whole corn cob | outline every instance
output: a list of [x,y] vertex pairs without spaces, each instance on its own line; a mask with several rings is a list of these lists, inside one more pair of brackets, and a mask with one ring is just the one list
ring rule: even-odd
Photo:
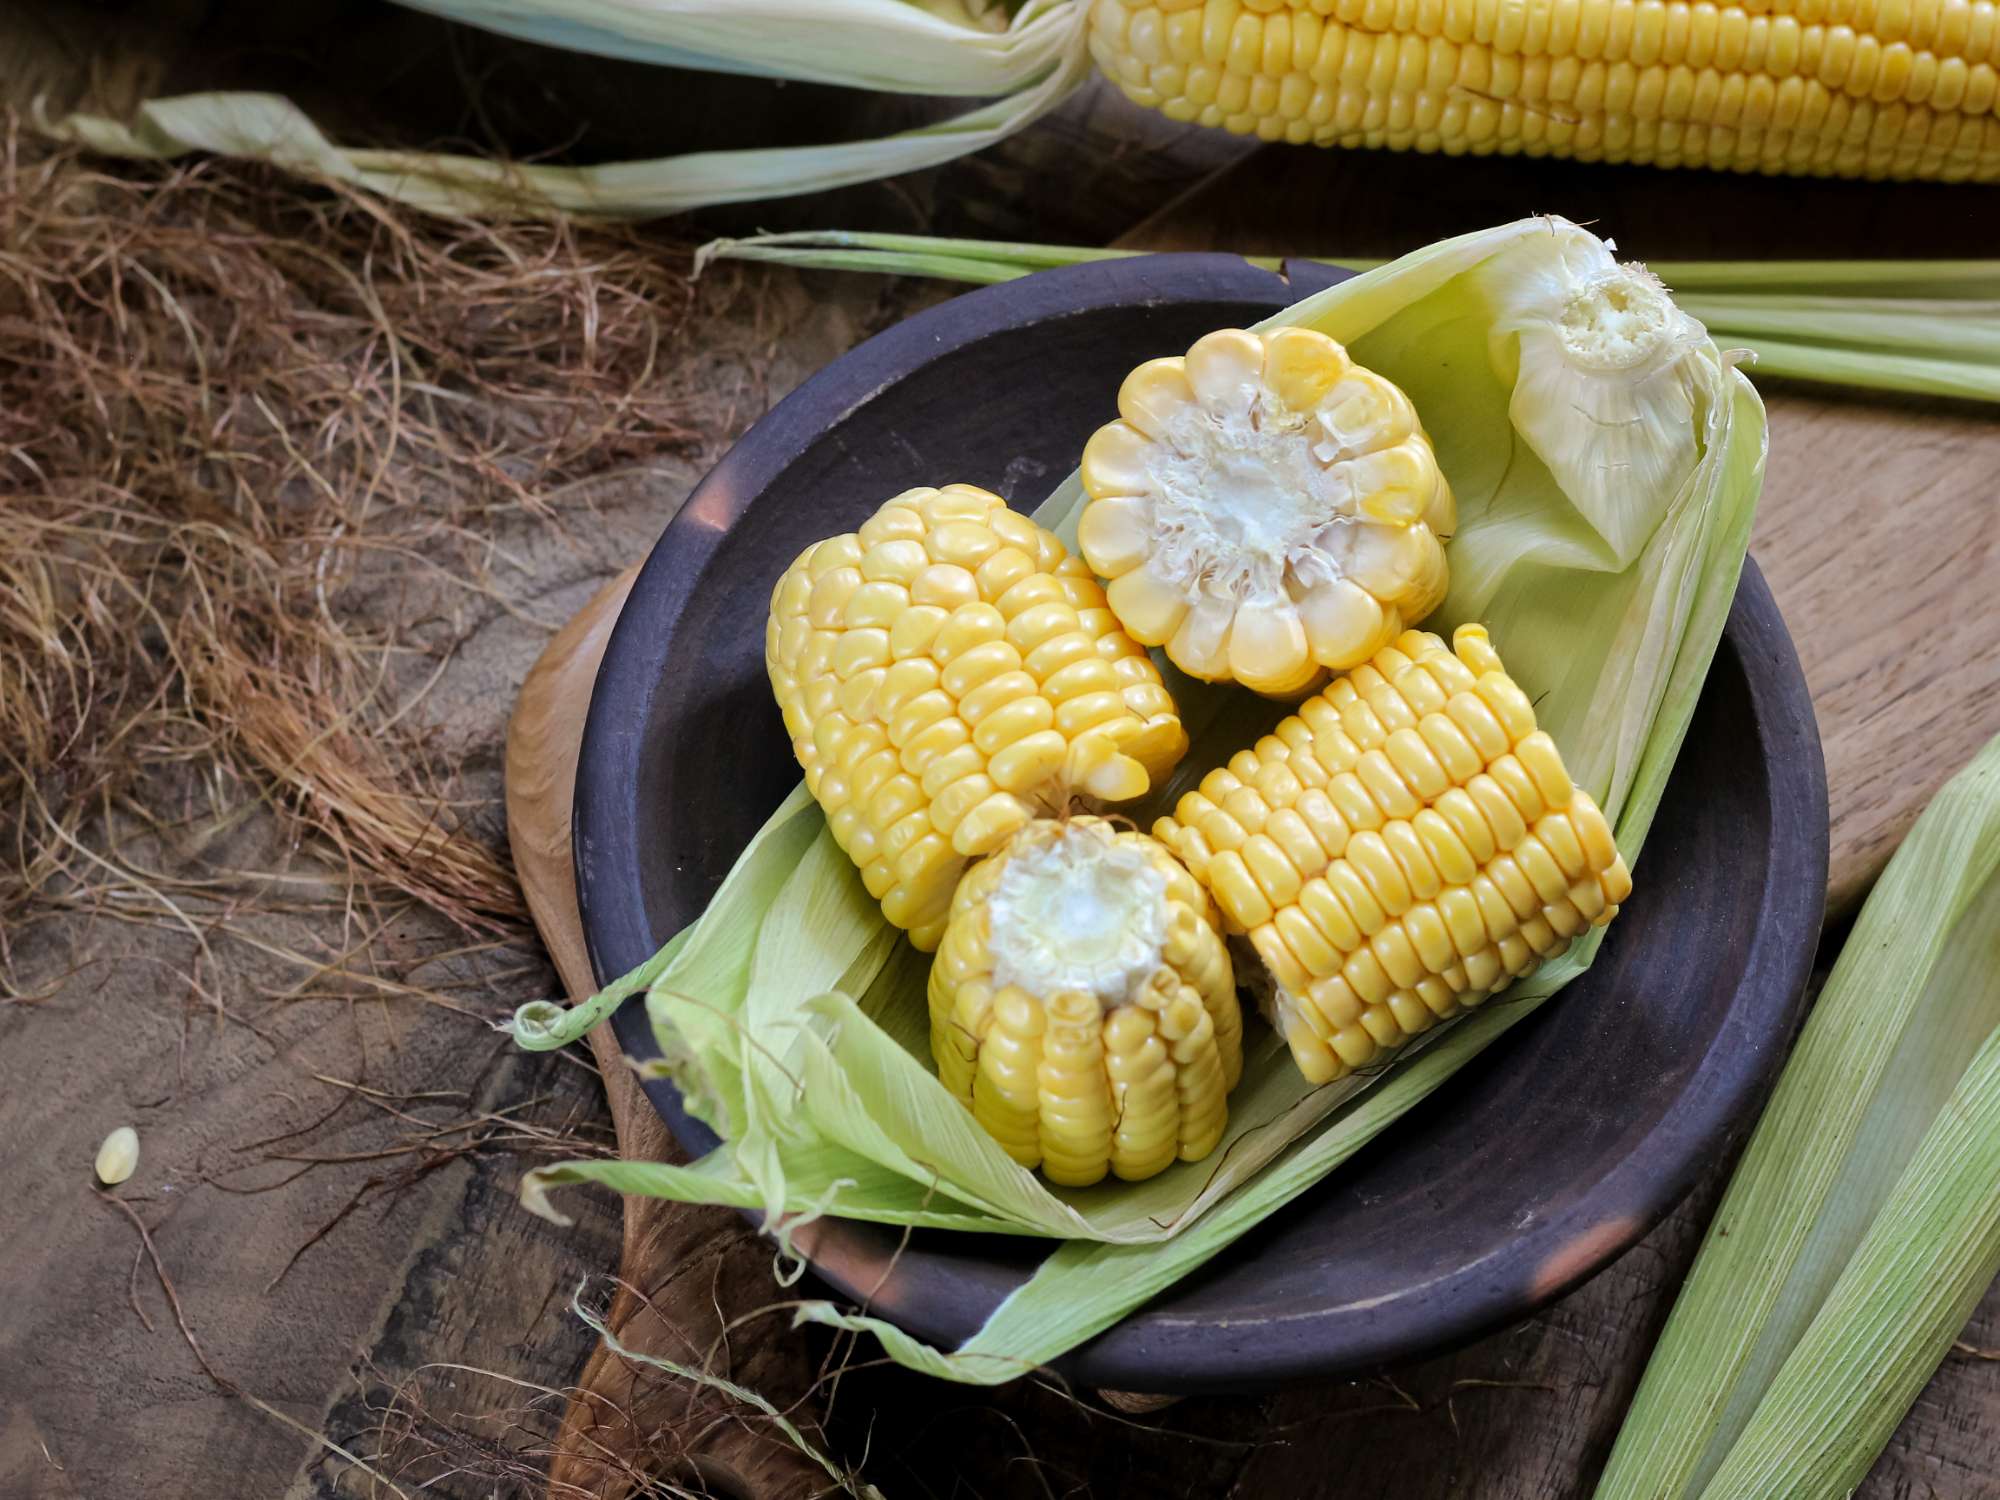
[[929,983],[932,1046],[941,1079],[1015,1159],[1062,1185],[1089,1185],[1110,1172],[1128,1181],[1151,1177],[1178,1159],[1199,1160],[1216,1147],[1227,1120],[1226,1096],[1241,1074],[1241,1026],[1232,967],[1208,898],[1184,867],[1155,840],[1090,817],[1031,822],[961,880]]
[[1447,573],[1441,542],[1455,527],[1455,503],[1410,401],[1393,383],[1350,361],[1340,343],[1316,331],[1291,326],[1262,333],[1225,329],[1202,337],[1185,356],[1152,360],[1130,372],[1118,394],[1119,419],[1099,429],[1086,446],[1079,472],[1089,499],[1078,521],[1078,549],[1108,584],[1107,602],[1129,632],[1146,645],[1163,645],[1174,664],[1198,679],[1233,680],[1274,697],[1303,694],[1327,673],[1360,664],[1435,607],[1445,593]]
[[955,885],[969,860],[994,850],[1040,813],[1062,811],[1075,796],[1116,803],[1141,795],[1185,753],[1187,738],[1152,660],[1117,625],[1093,576],[1050,534],[983,489],[954,485],[910,490],[889,500],[858,531],[822,541],[801,554],[774,589],[766,637],[767,668],[807,784],[888,919],[929,952],[942,936]]
[[1216,898],[1230,933],[1245,934],[1271,977],[1273,1015],[1305,1076],[1316,1084],[1342,1076],[1532,970],[1588,925],[1608,923],[1632,887],[1607,822],[1589,795],[1571,784],[1556,748],[1478,625],[1457,630],[1452,648],[1430,633],[1413,631],[1305,703],[1271,734],[1206,777],[1154,830]]
[[1089,46],[1099,65],[1132,99],[1181,119],[1298,143],[1486,154],[1496,152],[1799,174],[2000,181],[2000,23],[1990,0],[1518,0],[1093,0]]

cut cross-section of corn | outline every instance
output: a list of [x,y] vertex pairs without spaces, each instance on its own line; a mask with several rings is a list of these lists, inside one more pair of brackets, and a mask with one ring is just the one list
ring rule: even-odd
[[970,859],[988,853],[1039,814],[1062,812],[1075,797],[1111,804],[1140,796],[1180,759],[1188,741],[1156,666],[1112,617],[1096,578],[1055,537],[980,488],[912,489],[889,500],[858,531],[822,541],[802,553],[773,590],[766,640],[767,669],[807,785],[888,918],[928,952],[943,933],[954,887]]
[[1552,739],[1537,727],[1530,700],[1506,673],[1482,626],[1461,626],[1450,647],[1432,633],[1413,631],[1303,704],[1273,732],[1206,777],[1154,830],[1216,898],[1229,933],[1246,936],[1270,977],[1272,1016],[1310,1082],[1341,1077],[1532,970],[1586,927],[1610,921],[1632,886],[1606,819],[1588,794],[1572,785]]
[[1031,822],[962,879],[929,983],[932,1046],[941,1079],[1015,1160],[1064,1185],[1089,1185],[1110,1172],[1127,1181],[1151,1177],[1178,1160],[1199,1160],[1215,1149],[1227,1120],[1226,1098],[1241,1072],[1242,1031],[1232,967],[1209,898],[1181,864],[1153,838],[1089,817]]
[[1455,527],[1454,501],[1411,402],[1395,384],[1352,362],[1339,342],[1312,330],[1292,326],[1263,333],[1225,329],[1203,337],[1182,357],[1155,359],[1131,371],[1118,394],[1119,419],[1097,430],[1083,451],[1080,476],[1089,499],[1078,521],[1078,549],[1108,584],[1108,604],[1136,640],[1160,646],[1180,669],[1203,680],[1233,680],[1273,697],[1301,695],[1331,671],[1359,665],[1437,605],[1448,582],[1441,542]]
[[1089,46],[1096,61],[1130,98],[1181,119],[1288,142],[1479,154],[1526,154],[1763,172],[1992,182],[2000,179],[2000,32],[1992,0],[1534,0],[1502,5],[1484,0],[1092,0]]

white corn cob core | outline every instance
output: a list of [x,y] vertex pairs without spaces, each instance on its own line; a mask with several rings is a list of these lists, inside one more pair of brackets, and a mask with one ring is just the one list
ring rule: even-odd
[[1105,1009],[1127,1003],[1161,964],[1167,923],[1167,880],[1139,849],[1118,846],[1080,828],[1071,829],[1008,860],[990,898],[991,944],[995,983],[1042,995],[1078,990],[1094,995]]
[[1078,545],[1091,566],[1108,579],[1107,602],[1136,640],[1162,646],[1180,669],[1206,680],[1234,679],[1258,691],[1287,697],[1372,655],[1435,606],[1444,594],[1446,570],[1440,542],[1456,524],[1453,500],[1411,403],[1394,384],[1351,361],[1336,340],[1294,326],[1261,333],[1225,329],[1201,338],[1184,357],[1153,360],[1132,371],[1119,391],[1120,419],[1098,430],[1085,449],[1080,476],[1090,499],[1079,520]]

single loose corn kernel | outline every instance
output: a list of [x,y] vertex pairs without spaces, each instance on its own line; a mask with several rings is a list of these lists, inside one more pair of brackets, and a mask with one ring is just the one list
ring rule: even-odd
[[135,1127],[121,1126],[110,1132],[101,1144],[94,1163],[94,1170],[97,1180],[105,1186],[116,1186],[130,1179],[136,1171],[139,1158],[139,1140]]
[[824,808],[831,830],[890,919],[926,951],[936,948],[959,877],[971,859],[992,851],[1039,814],[1063,811],[1075,797],[1105,804],[1145,793],[1185,753],[1187,738],[1152,661],[1115,625],[1096,580],[1054,537],[981,488],[954,486],[906,491],[887,502],[857,531],[808,547],[774,587],[766,636],[767,669],[808,787]]
[[1410,400],[1394,384],[1353,362],[1333,338],[1291,326],[1260,333],[1227,329],[1206,335],[1183,356],[1152,360],[1129,373],[1118,394],[1119,419],[1097,430],[1082,455],[1081,480],[1090,498],[1078,520],[1078,548],[1107,584],[1107,603],[1136,641],[1163,646],[1177,667],[1200,679],[1236,681],[1271,696],[1297,696],[1326,674],[1361,663],[1433,608],[1446,591],[1443,541],[1456,525],[1453,499]]
[[1226,1096],[1241,1074],[1242,1034],[1232,966],[1206,895],[1178,861],[1153,839],[1087,816],[1029,823],[961,880],[929,981],[932,1048],[940,1078],[1016,1161],[1063,1185],[1089,1185],[1109,1172],[1129,1181],[1153,1176],[1177,1160],[1198,1160],[1213,1151],[1227,1123]]
[[1553,740],[1537,727],[1531,702],[1509,676],[1481,626],[1464,626],[1449,647],[1436,635],[1412,630],[1299,706],[1298,714],[1205,778],[1153,830],[1215,897],[1227,932],[1245,940],[1271,978],[1271,1012],[1306,1077],[1317,1084],[1341,1077],[1528,973],[1588,926],[1607,923],[1630,893],[1631,881],[1605,817],[1587,794],[1572,785]]

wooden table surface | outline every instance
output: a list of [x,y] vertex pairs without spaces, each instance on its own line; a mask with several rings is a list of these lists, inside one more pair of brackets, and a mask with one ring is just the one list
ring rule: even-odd
[[[619,1206],[600,1194],[570,1193],[573,1230],[527,1216],[513,1200],[521,1164],[496,1151],[445,1164],[372,1213],[339,1221],[291,1268],[299,1242],[340,1211],[365,1165],[251,1196],[212,1187],[203,1157],[292,1131],[296,1150],[365,1152],[403,1126],[359,1110],[319,1124],[342,1077],[409,1092],[456,1087],[485,1111],[607,1124],[598,1078],[569,1059],[513,1055],[463,1012],[386,1002],[274,1013],[256,1037],[234,1027],[189,1050],[180,1026],[160,1023],[153,964],[187,959],[111,928],[80,926],[42,955],[54,975],[83,953],[133,951],[105,986],[9,1017],[1,1051],[38,1060],[0,1093],[0,1134],[39,1143],[9,1163],[34,1191],[1,1190],[34,1218],[0,1216],[13,1311],[0,1319],[0,1497],[387,1494],[340,1456],[207,1383],[134,1266],[130,1229],[46,1157],[90,1159],[102,1100],[141,1118],[155,1240],[217,1368],[288,1417],[387,1467],[418,1437],[440,1459],[398,1474],[430,1496],[530,1495],[540,1487],[484,1477],[502,1453],[547,1463],[552,1400],[582,1373],[592,1344],[565,1306],[572,1287],[617,1265]],[[1519,1500],[1586,1496],[1719,1190],[1719,1173],[1640,1246],[1571,1297],[1468,1349],[1374,1378],[1260,1396],[1198,1399],[1136,1419],[1031,1382],[985,1394],[874,1367],[845,1376],[827,1418],[829,1442],[891,1496],[1121,1495]],[[1987,190],[1802,183],[1520,162],[1426,160],[1271,148],[1168,125],[1098,90],[986,156],[896,183],[706,215],[661,239],[764,227],[861,227],[1256,253],[1383,255],[1534,211],[1588,220],[1637,258],[1990,254],[2000,205]],[[1792,627],[1820,713],[1834,811],[1834,900],[1851,904],[1934,787],[2000,727],[2000,563],[1993,493],[2000,470],[2000,420],[1966,405],[1768,385],[1773,451],[1755,550]],[[349,51],[401,61],[359,94],[448,129],[453,107],[425,106],[479,76],[523,148],[537,122],[589,116],[600,156],[656,150],[657,76],[445,32],[385,7]],[[856,277],[757,272],[720,280],[702,325],[719,368],[742,385],[735,426],[841,350],[941,291]],[[2000,1494],[2000,1365],[1969,1354],[1947,1360],[1860,1494],[1868,1500]],[[592,523],[560,548],[503,537],[534,581],[539,620],[563,620],[642,552],[700,472],[665,459],[607,473],[562,504],[587,506]],[[516,686],[548,637],[533,621],[495,616],[443,684],[473,794],[497,793],[500,734]],[[771,1298],[768,1249],[734,1216],[713,1210],[674,1221],[659,1279],[697,1282],[730,1308]],[[492,978],[420,922],[397,934],[495,1017],[557,982],[527,954]],[[734,1331],[737,1367],[803,1389],[830,1346],[772,1317]],[[676,130],[702,100],[748,99],[741,121],[783,96],[790,121],[827,94],[713,79],[675,93]],[[825,118],[846,135],[909,119],[908,102],[849,100]],[[1988,1297],[1966,1334],[1971,1345],[2000,1344],[2000,1298]],[[298,32],[305,12],[235,8]],[[277,990],[288,975],[269,965],[234,978]],[[445,87],[419,86],[425,46]],[[125,1039],[115,1050],[87,1043],[106,1026]]]

